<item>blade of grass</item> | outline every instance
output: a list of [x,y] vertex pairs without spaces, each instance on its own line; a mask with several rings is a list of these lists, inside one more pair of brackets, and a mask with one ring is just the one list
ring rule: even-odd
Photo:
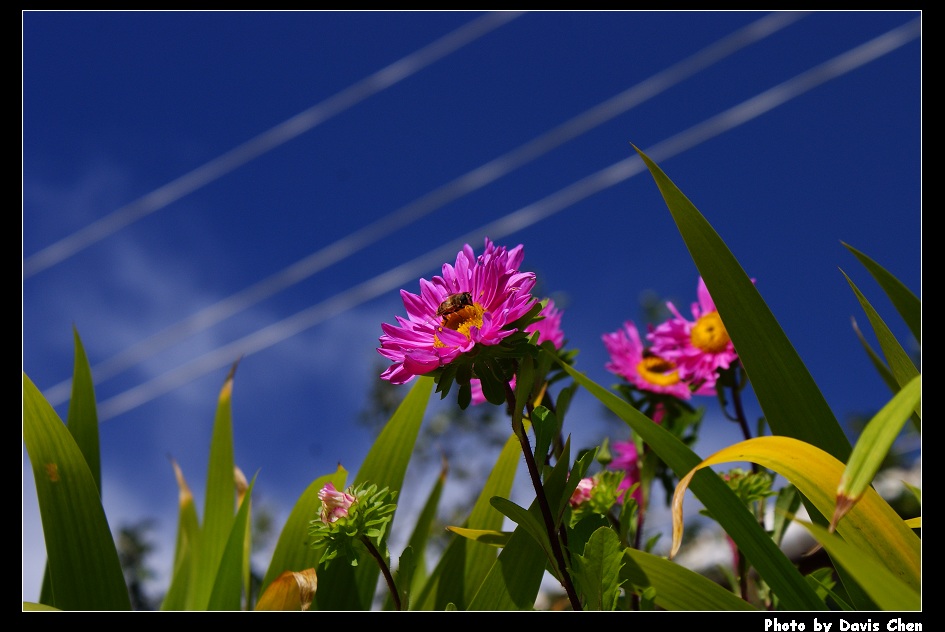
[[47,554],[50,579],[53,590],[53,606],[62,610],[131,610],[131,604],[118,556],[101,501],[97,484],[75,440],[46,399],[24,372],[23,377],[23,437],[34,475]]
[[208,607],[216,576],[234,519],[236,494],[234,483],[234,468],[231,402],[234,376],[237,366],[234,362],[219,393],[211,442],[207,476],[204,520],[198,542],[192,553],[195,557],[196,574],[191,584],[188,599],[188,609],[204,610]]
[[919,344],[921,344],[921,300],[900,281],[872,259],[848,244],[841,242],[861,263],[871,274],[877,282],[883,289]]
[[[842,273],[853,290],[869,320],[885,357],[891,373],[896,380],[900,388],[906,384],[919,374],[918,369],[880,316],[848,276],[841,269]],[[918,419],[921,420],[921,408],[917,402],[915,410]]]

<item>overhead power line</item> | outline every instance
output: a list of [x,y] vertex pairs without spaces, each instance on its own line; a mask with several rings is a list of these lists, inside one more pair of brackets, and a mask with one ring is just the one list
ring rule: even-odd
[[369,97],[399,82],[460,48],[519,16],[523,12],[495,12],[484,15],[426,46],[378,71],[336,94],[165,185],[124,206],[24,259],[23,278],[27,279],[61,262],[128,225],[141,219],[247,163],[253,159],[294,138]]
[[[594,194],[619,183],[646,170],[642,160],[633,155],[574,183],[542,199],[483,226],[438,248],[282,320],[188,362],[151,380],[104,401],[99,408],[99,420],[103,421],[124,413],[211,371],[230,365],[236,358],[245,357],[293,336],[327,319],[398,287],[455,255],[461,246],[486,236],[499,239],[544,219]],[[661,162],[753,119],[818,86],[868,63],[919,37],[921,26],[917,19],[878,37],[763,92],[725,111],[644,150],[654,161]]]
[[[445,184],[402,207],[261,280],[140,341],[92,367],[95,383],[99,384],[185,338],[208,328],[364,249],[390,233],[422,218],[451,202],[504,176],[570,140],[579,136],[678,84],[687,78],[753,43],[774,33],[803,17],[806,13],[776,12],[763,17],[533,139]],[[55,407],[70,397],[71,378],[67,378],[44,392],[48,401]]]

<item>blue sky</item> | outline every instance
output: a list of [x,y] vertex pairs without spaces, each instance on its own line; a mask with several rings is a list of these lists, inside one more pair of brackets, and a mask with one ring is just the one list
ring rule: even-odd
[[[231,364],[240,358],[233,398],[235,460],[250,475],[258,470],[257,498],[284,517],[310,481],[342,464],[354,473],[369,447],[372,433],[356,421],[366,393],[378,374],[380,324],[404,313],[398,290],[418,291],[418,280],[437,274],[465,242],[481,252],[484,236],[509,247],[524,244],[525,264],[564,310],[563,325],[578,368],[603,385],[614,384],[600,336],[642,316],[640,298],[651,292],[684,308],[696,299],[697,271],[652,180],[635,157],[631,143],[648,153],[707,218],[752,278],[840,420],[877,410],[890,397],[853,334],[851,316],[865,327],[867,321],[840,270],[852,277],[903,341],[908,333],[842,241],[871,256],[921,297],[921,12],[560,12],[523,13],[439,12],[23,12],[23,209],[23,369],[65,419],[76,326],[92,365],[101,417],[103,500],[112,526],[157,517],[161,557],[169,558],[178,496],[169,457],[179,462],[200,503],[216,397]],[[23,599],[36,599],[45,557],[29,462],[23,449]],[[622,434],[586,394],[577,396],[570,430],[576,443]],[[694,448],[704,456],[737,438],[709,399],[704,440]]]

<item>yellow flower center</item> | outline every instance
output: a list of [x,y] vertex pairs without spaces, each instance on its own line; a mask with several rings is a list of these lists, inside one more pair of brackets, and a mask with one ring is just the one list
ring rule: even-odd
[[726,329],[717,311],[712,311],[701,316],[697,321],[691,331],[691,342],[697,348],[710,353],[720,353],[726,349],[730,339]]
[[679,376],[674,363],[659,357],[650,355],[652,356],[646,356],[637,364],[637,373],[649,383],[660,386],[672,386],[679,382]]
[[[459,332],[470,338],[470,328],[474,326],[482,328],[484,308],[478,303],[473,304],[465,306],[458,310],[443,317],[443,328],[451,329]],[[434,337],[434,347],[440,347],[445,346],[435,334]]]

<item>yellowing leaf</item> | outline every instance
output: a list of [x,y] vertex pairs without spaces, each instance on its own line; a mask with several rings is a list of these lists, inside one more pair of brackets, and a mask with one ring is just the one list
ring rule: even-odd
[[446,526],[448,530],[467,539],[498,547],[505,547],[512,533],[493,530],[472,529],[455,526]]
[[921,400],[921,374],[918,374],[897,393],[872,419],[863,430],[851,454],[837,490],[837,507],[830,522],[833,529],[843,516],[858,502],[864,491],[870,485],[898,435],[914,409],[918,407]]
[[255,607],[256,611],[307,611],[313,601],[317,586],[317,577],[315,568],[310,568],[300,572],[285,571],[271,583],[260,597]]
[[[844,464],[829,454],[813,445],[793,438],[781,436],[764,436],[744,441],[720,450],[704,460],[679,481],[672,499],[673,539],[670,558],[678,552],[682,537],[682,502],[685,491],[695,473],[702,468],[727,462],[753,462],[775,471],[792,483],[807,497],[822,515],[831,516],[835,508],[835,493],[845,469]],[[836,529],[846,542],[885,566],[910,587],[917,589],[921,586],[920,559],[920,540],[895,511],[873,488],[867,488],[859,501],[839,524]]]

